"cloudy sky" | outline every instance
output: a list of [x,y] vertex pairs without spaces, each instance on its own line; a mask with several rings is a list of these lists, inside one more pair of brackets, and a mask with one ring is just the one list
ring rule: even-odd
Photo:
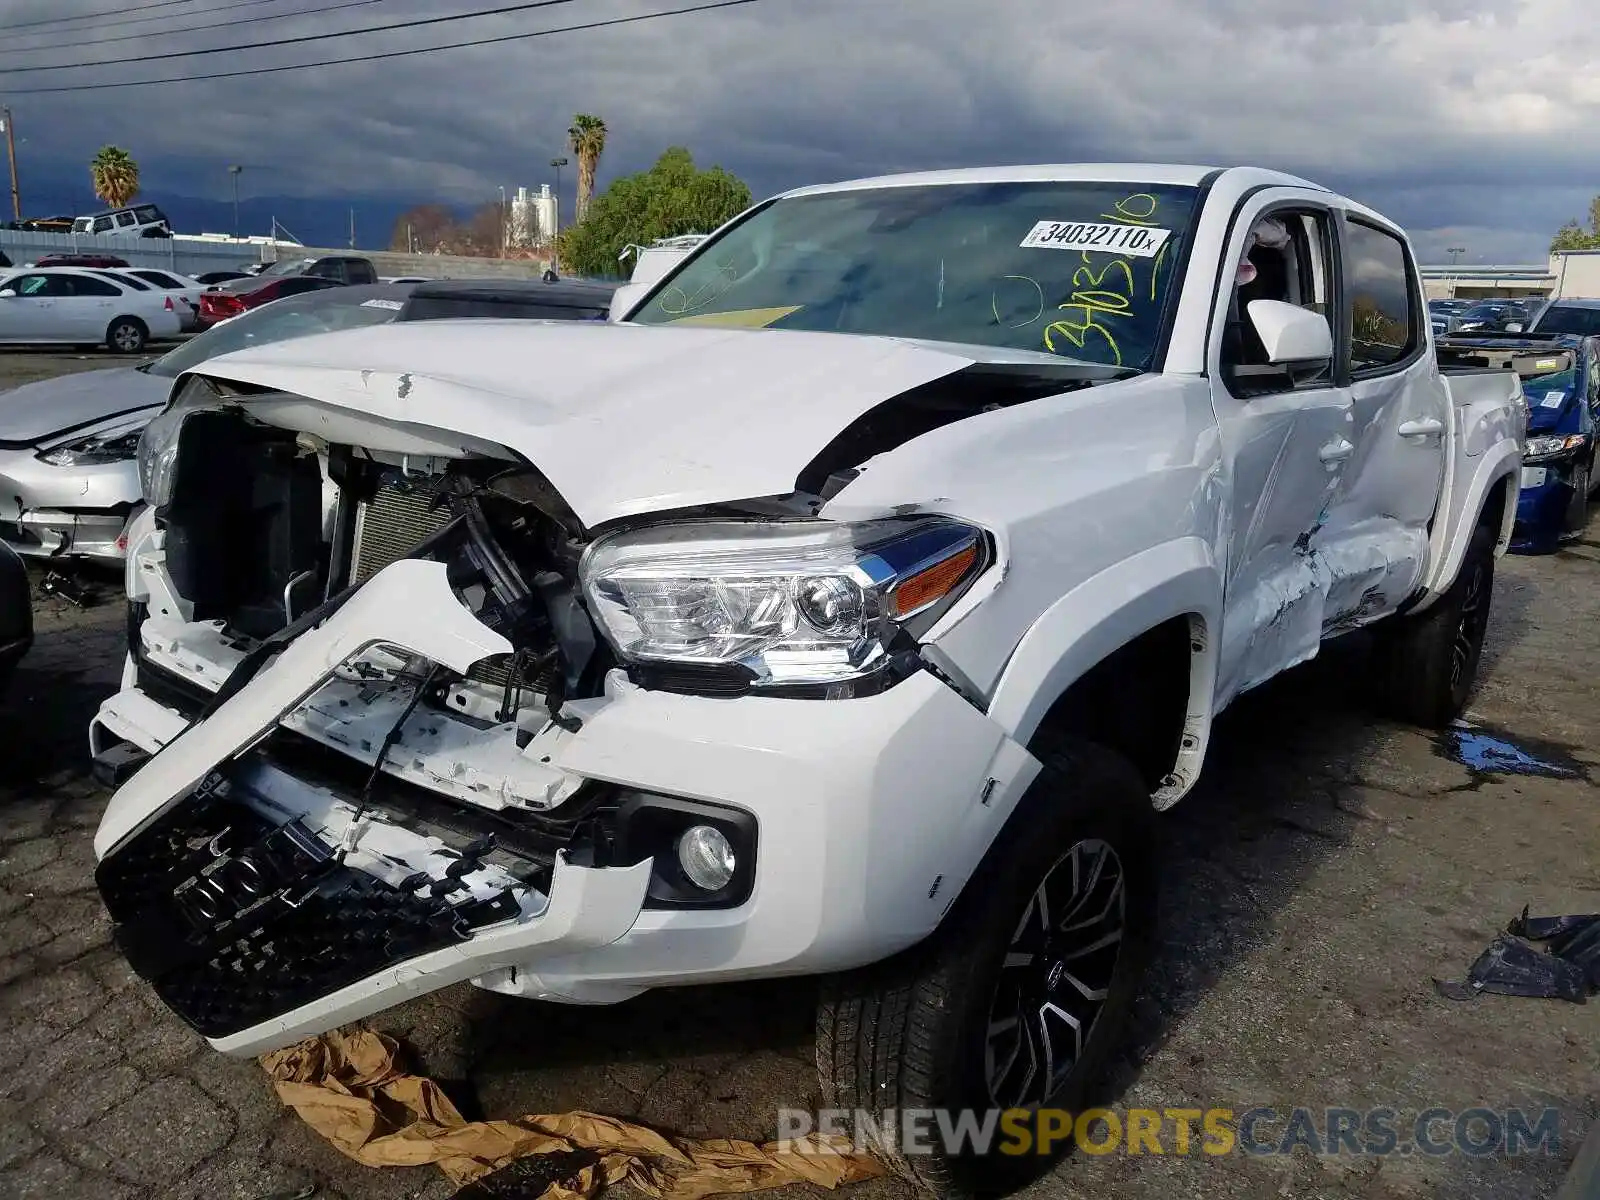
[[[498,187],[545,183],[574,111],[599,113],[611,129],[600,180],[642,168],[671,143],[742,175],[758,196],[800,184],[896,170],[977,164],[1079,160],[1249,162],[1291,169],[1370,203],[1411,228],[1425,263],[1465,246],[1464,261],[1538,262],[1559,223],[1584,213],[1600,182],[1593,145],[1600,118],[1600,28],[1589,0],[1123,0],[1102,4],[1003,0],[781,0],[469,49],[250,77],[137,88],[40,93],[37,89],[277,66],[548,29],[685,7],[706,0],[560,0],[540,10],[244,52],[241,44],[505,7],[512,0],[8,0],[0,4],[0,101],[15,111],[24,171],[62,178],[108,141],[127,147],[142,164],[149,190],[228,196],[227,163],[246,163],[245,192],[339,197],[385,195],[468,204],[496,196]],[[217,48],[222,52],[113,66],[60,65]]]

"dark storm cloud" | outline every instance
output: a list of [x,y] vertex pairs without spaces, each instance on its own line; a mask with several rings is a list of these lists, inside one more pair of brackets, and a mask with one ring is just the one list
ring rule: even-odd
[[[272,65],[538,29],[681,6],[687,0],[581,0],[533,13],[287,48],[74,72],[14,73],[7,66],[205,47],[492,7],[498,0],[399,0],[323,15],[184,35],[180,13],[202,22],[329,4],[330,0],[281,0],[275,7],[200,14],[217,0],[196,0],[158,22],[96,32],[92,21],[0,43],[0,87],[30,131],[29,155],[75,168],[106,140],[130,147],[153,180],[165,170],[226,188],[225,163],[250,163],[249,188],[296,194],[397,194],[467,203],[546,178],[573,111],[602,113],[612,130],[601,179],[644,167],[667,145],[680,144],[743,175],[759,195],[801,183],[888,171],[968,164],[1083,159],[1263,162],[1341,187],[1413,227],[1425,257],[1467,244],[1470,258],[1538,259],[1555,225],[1582,212],[1599,185],[1581,133],[1594,127],[1600,95],[1585,73],[1599,39],[1578,0],[1130,0],[1095,6],[1017,0],[787,0],[481,49],[218,82],[34,97],[14,93],[32,86]],[[5,24],[61,14],[63,0],[25,0],[5,6]],[[150,36],[96,46],[82,39],[131,32]],[[73,11],[110,6],[103,0],[73,0]]]

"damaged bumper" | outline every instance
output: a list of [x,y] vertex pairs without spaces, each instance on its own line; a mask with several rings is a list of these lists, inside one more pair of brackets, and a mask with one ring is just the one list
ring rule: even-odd
[[118,563],[126,557],[126,528],[141,506],[141,490],[134,460],[66,467],[54,466],[40,460],[33,448],[0,452],[0,538],[19,554],[28,557],[71,556]]
[[[641,690],[613,671],[602,696],[569,702],[556,723],[517,745],[515,794],[486,787],[478,805],[451,794],[436,755],[457,718],[439,711],[420,716],[376,793],[315,769],[316,753],[290,753],[279,743],[289,729],[302,751],[312,743],[306,713],[332,714],[337,667],[378,646],[397,648],[459,672],[510,647],[459,602],[439,564],[407,559],[383,569],[320,627],[298,638],[244,688],[192,726],[130,669],[122,691],[102,705],[91,738],[101,756],[124,747],[153,755],[113,796],[96,837],[97,878],[127,957],[169,1004],[224,1052],[257,1054],[463,979],[510,994],[581,1003],[620,1001],[650,987],[845,969],[892,954],[930,933],[1038,765],[986,717],[924,671],[878,695],[835,702],[765,698],[713,699]],[[662,883],[671,854],[658,829],[685,814],[736,825],[746,884],[720,908],[681,904]],[[361,746],[334,751],[313,749],[349,763]]]

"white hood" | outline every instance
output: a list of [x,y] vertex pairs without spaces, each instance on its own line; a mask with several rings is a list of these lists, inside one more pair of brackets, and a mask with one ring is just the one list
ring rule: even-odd
[[849,422],[888,398],[971,365],[967,347],[940,348],[891,339],[816,333],[588,324],[461,320],[381,326],[308,337],[235,352],[206,362],[196,374],[274,389],[390,422],[444,431],[511,449],[544,473],[587,527],[639,513],[788,493],[802,470]]

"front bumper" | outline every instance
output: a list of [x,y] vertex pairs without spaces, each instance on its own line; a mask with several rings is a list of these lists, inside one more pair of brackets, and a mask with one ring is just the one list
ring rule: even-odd
[[[168,1000],[223,1051],[254,1055],[464,978],[506,993],[579,1003],[609,1003],[657,986],[820,972],[857,966],[896,953],[934,930],[1039,765],[985,716],[927,673],[917,673],[883,694],[844,701],[702,698],[640,690],[614,672],[603,697],[567,704],[582,728],[523,764],[523,771],[742,809],[760,830],[753,891],[737,908],[694,910],[652,907],[647,901],[653,861],[602,868],[560,853],[548,879],[515,891],[517,910],[443,945],[395,937],[380,910],[418,929],[431,919],[396,890],[394,857],[413,867],[426,856],[416,828],[359,818],[357,799],[246,754],[350,655],[376,642],[399,645],[458,671],[505,646],[457,601],[436,564],[406,560],[385,568],[320,628],[292,643],[275,664],[195,726],[139,688],[131,670],[123,691],[103,704],[90,735],[97,754],[125,740],[155,754],[112,798],[96,838],[102,884],[130,955]],[[341,876],[296,877],[273,891],[277,904],[317,887],[317,906],[267,914],[275,929],[326,940],[328,969],[306,982],[255,989],[259,956],[194,979],[196,954],[238,938],[232,910],[207,929],[173,926],[174,888],[193,887],[195,864],[172,864],[126,898],[120,878],[149,879],[138,863],[151,840],[207,845],[218,766],[238,759],[225,776],[230,795],[280,825],[292,819],[326,851],[345,846]],[[176,966],[139,949],[194,938],[195,951]],[[349,948],[364,934],[393,952],[379,961]],[[242,991],[271,996],[266,1008],[243,1006]],[[494,879],[470,879],[492,892]]]
[[1523,466],[1510,550],[1520,553],[1546,553],[1556,550],[1564,538],[1576,532],[1567,530],[1568,517],[1575,490],[1574,478],[1575,458],[1569,457],[1533,462]]
[[130,459],[111,463],[73,467],[54,466],[39,459],[34,448],[0,451],[0,538],[21,556],[41,558],[65,556],[119,563],[126,557],[125,528],[143,505],[136,461]]

